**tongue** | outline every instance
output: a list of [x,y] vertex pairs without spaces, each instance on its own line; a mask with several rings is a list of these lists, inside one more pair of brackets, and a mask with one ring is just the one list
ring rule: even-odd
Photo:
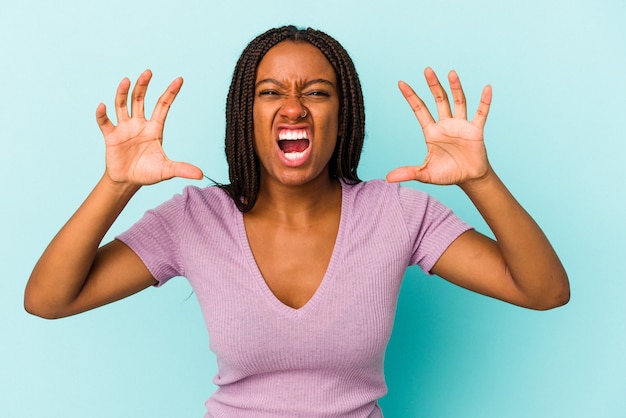
[[281,150],[285,153],[297,152],[301,152],[305,150],[309,145],[309,139],[299,139],[297,140],[282,140],[278,143]]

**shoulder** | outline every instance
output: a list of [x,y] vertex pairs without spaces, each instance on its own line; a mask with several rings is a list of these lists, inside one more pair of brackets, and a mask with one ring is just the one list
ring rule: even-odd
[[421,221],[428,213],[433,200],[427,193],[395,183],[389,183],[384,180],[375,179],[354,184],[342,183],[343,197],[347,213],[360,222],[373,222],[380,225],[390,223],[395,225],[412,224],[419,225]]
[[344,195],[347,201],[351,204],[353,213],[361,213],[365,217],[373,216],[379,218],[395,219],[401,221],[412,229],[420,229],[424,224],[431,223],[438,224],[445,220],[458,219],[452,210],[437,199],[424,191],[397,183],[389,183],[384,180],[377,179],[354,184],[343,184]]
[[225,191],[215,186],[206,187],[186,186],[181,192],[175,195],[155,208],[147,211],[144,217],[148,219],[152,218],[161,222],[178,226],[193,225],[210,221],[231,219],[237,210],[232,200]]
[[206,209],[211,208],[218,210],[226,210],[235,206],[232,200],[225,191],[216,186],[204,187],[190,186],[186,186],[180,193],[175,195],[160,206],[172,206],[178,209],[191,210],[198,208]]
[[352,199],[357,203],[376,204],[376,203],[386,205],[396,203],[403,207],[427,206],[429,201],[434,200],[431,196],[424,192],[410,187],[403,186],[398,183],[390,183],[380,179],[375,179],[354,184],[342,182],[342,185],[345,196]]
[[368,198],[387,193],[393,189],[395,185],[379,179],[375,179],[373,180],[363,181],[356,183],[350,183],[344,180],[341,180],[343,193],[348,196],[354,196],[360,198]]

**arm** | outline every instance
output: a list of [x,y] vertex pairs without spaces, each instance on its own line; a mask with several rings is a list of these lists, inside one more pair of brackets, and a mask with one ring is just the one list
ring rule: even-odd
[[423,130],[428,150],[425,162],[420,167],[401,167],[390,172],[387,177],[388,181],[400,181],[415,180],[435,184],[457,184],[467,194],[483,217],[495,236],[495,241],[475,231],[468,231],[455,240],[440,258],[431,271],[456,284],[471,290],[518,305],[534,309],[549,309],[566,303],[569,299],[569,282],[565,271],[551,245],[539,227],[512,195],[498,177],[488,161],[483,139],[483,132],[491,101],[491,87],[487,86],[483,91],[477,113],[472,121],[467,120],[465,97],[458,77],[454,71],[448,75],[454,103],[454,116],[451,110],[447,95],[431,68],[424,72],[437,106],[440,121],[435,121],[423,102],[407,84],[400,82],[400,89],[412,108]]
[[131,81],[124,79],[120,84],[117,91],[115,103],[118,125],[114,126],[109,119],[104,104],[97,106],[96,117],[106,143],[106,169],[104,175],[84,202],[49,244],[36,265],[26,286],[24,302],[25,308],[30,313],[47,318],[56,318],[71,315],[109,303],[137,292],[156,282],[140,259],[123,243],[115,241],[99,248],[102,239],[128,202],[142,185],[151,184],[177,176],[200,179],[203,173],[196,167],[189,164],[170,161],[165,155],[161,146],[163,127],[168,110],[182,85],[182,79],[174,80],[160,98],[149,121],[144,118],[143,100],[152,74],[147,70],[139,78],[132,94],[131,117],[126,106]]

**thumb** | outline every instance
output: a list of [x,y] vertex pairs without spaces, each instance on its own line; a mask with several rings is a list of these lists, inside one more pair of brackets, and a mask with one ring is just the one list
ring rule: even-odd
[[430,152],[421,166],[405,166],[397,168],[389,172],[386,177],[386,182],[399,182],[416,180],[421,182],[428,183],[430,177],[428,172],[427,167],[431,158]]
[[421,181],[425,178],[424,174],[422,170],[424,166],[403,166],[395,169],[389,172],[386,177],[386,182],[399,182],[410,181],[414,180]]
[[204,177],[202,170],[196,166],[185,162],[179,162],[171,161],[164,171],[163,175],[164,179],[170,179],[176,177],[192,179],[199,180]]

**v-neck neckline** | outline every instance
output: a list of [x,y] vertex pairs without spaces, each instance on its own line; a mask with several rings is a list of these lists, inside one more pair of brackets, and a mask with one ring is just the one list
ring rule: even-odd
[[343,247],[343,238],[349,212],[351,199],[347,195],[348,188],[346,188],[344,182],[340,180],[341,190],[341,207],[339,225],[336,238],[328,265],[319,285],[313,294],[305,304],[298,308],[294,308],[285,304],[275,295],[266,282],[256,261],[249,241],[244,221],[243,213],[237,210],[237,225],[244,255],[254,281],[256,282],[260,289],[263,296],[272,307],[286,316],[295,318],[302,317],[317,306],[324,297],[327,289],[331,284],[335,276],[334,272],[339,261],[341,251]]

